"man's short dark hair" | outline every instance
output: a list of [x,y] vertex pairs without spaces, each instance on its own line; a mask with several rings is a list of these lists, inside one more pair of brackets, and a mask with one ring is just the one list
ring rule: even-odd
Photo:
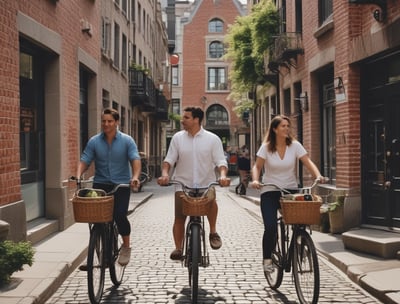
[[119,112],[116,110],[112,108],[107,108],[103,110],[102,115],[112,115],[115,121],[119,121]]
[[193,118],[198,118],[199,120],[200,125],[204,117],[204,113],[202,109],[199,107],[187,107],[183,109],[185,110],[183,111],[187,112],[191,112]]

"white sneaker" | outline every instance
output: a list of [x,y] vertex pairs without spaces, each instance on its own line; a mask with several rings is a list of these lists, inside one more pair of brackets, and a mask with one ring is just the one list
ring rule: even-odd
[[118,262],[121,266],[125,266],[129,263],[131,254],[131,248],[129,247],[122,246],[119,253]]
[[272,259],[264,259],[263,262],[263,268],[264,272],[268,273],[272,273],[274,271],[274,267],[272,263]]

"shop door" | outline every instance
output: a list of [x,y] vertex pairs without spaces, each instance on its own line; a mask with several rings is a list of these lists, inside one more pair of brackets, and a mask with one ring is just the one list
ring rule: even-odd
[[367,128],[367,136],[364,140],[363,157],[364,176],[363,189],[363,208],[367,224],[376,225],[393,228],[394,227],[400,228],[400,84],[396,84],[377,89],[369,95],[366,109],[364,111],[366,116]]
[[43,95],[44,87],[43,66],[40,60],[40,51],[21,40],[20,61],[20,163],[21,185],[22,197],[25,202],[27,221],[44,216],[44,173],[45,169],[44,148],[44,102]]

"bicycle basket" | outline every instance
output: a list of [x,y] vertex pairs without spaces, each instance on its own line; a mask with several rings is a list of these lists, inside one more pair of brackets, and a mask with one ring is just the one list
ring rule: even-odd
[[312,201],[300,201],[289,199],[282,197],[280,201],[281,207],[282,216],[285,224],[294,224],[315,225],[319,225],[321,220],[320,209],[322,202],[322,198],[316,195],[312,195],[313,198]]
[[[111,222],[113,219],[113,213],[114,201],[113,196],[107,196],[105,191],[98,189],[91,189],[85,188],[77,191],[72,199],[73,208],[74,216],[76,222],[91,223],[100,223]],[[89,197],[87,196],[90,191],[96,192],[97,197]]]
[[215,188],[210,188],[206,195],[203,197],[189,197],[188,195],[184,194],[180,196],[182,200],[182,211],[184,215],[191,216],[203,216],[208,214],[210,210],[211,206],[213,200],[215,200]]

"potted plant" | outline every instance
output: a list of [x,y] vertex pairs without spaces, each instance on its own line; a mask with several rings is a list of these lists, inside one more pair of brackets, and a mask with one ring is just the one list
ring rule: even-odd
[[334,201],[330,203],[329,204],[328,211],[329,215],[330,231],[332,233],[341,233],[345,231],[344,205],[345,197],[345,195],[337,195]]

